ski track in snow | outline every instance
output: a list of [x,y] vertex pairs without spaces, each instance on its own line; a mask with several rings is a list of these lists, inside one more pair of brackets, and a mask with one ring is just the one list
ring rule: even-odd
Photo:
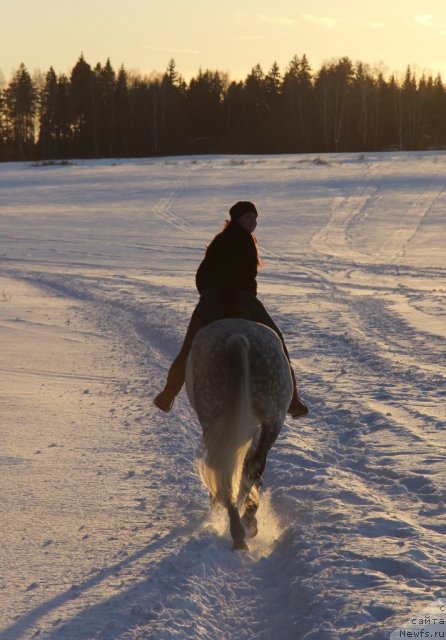
[[[2,491],[8,498],[0,513],[9,522],[0,581],[0,640],[40,637],[46,640],[187,639],[380,640],[445,591],[446,477],[444,324],[446,291],[444,204],[445,155],[428,154],[343,154],[323,156],[322,161],[303,156],[201,157],[146,161],[82,162],[66,167],[1,166],[0,312],[12,306],[22,283],[46,298],[56,320],[0,314],[0,332],[49,341],[59,339],[83,351],[85,365],[72,371],[39,361],[19,365],[0,363],[0,376],[32,384],[58,385],[70,404],[48,412],[67,442],[51,441],[47,481],[32,449],[19,455],[17,447],[0,455],[0,468],[22,474],[18,486],[5,475]],[[192,282],[205,245],[220,227],[228,206],[238,199],[254,199],[260,211],[258,236],[265,265],[259,276],[259,294],[285,335],[304,397],[312,409],[308,419],[287,422],[267,462],[258,538],[250,543],[250,554],[231,553],[225,514],[212,514],[193,466],[201,431],[183,392],[169,415],[160,414],[150,405],[181,342],[196,296]],[[20,410],[9,404],[8,423],[20,429]],[[59,515],[48,507],[58,496],[66,506]],[[20,493],[28,481],[45,494]],[[71,463],[72,486],[66,484],[63,471]],[[21,516],[15,525],[13,504],[21,505]],[[30,442],[39,442],[38,419]],[[103,494],[96,495],[98,478],[104,483]]]

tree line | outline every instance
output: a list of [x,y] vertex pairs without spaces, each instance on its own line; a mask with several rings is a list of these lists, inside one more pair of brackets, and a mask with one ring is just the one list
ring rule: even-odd
[[446,148],[446,92],[440,75],[417,77],[409,66],[402,78],[388,77],[362,63],[354,63],[347,57],[331,60],[314,72],[306,56],[294,56],[283,73],[275,62],[266,73],[258,63],[243,81],[231,81],[226,73],[202,69],[187,83],[178,72],[174,60],[170,61],[165,72],[147,77],[128,73],[122,65],[116,72],[109,60],[92,68],[81,54],[70,74],[57,74],[52,67],[45,74],[32,78],[25,65],[21,65],[0,91],[0,160],[128,157],[198,153],[288,153],[435,149]]

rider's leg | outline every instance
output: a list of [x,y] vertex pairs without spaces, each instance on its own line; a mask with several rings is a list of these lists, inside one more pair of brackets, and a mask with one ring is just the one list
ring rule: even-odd
[[172,363],[168,372],[167,379],[164,389],[154,399],[154,404],[163,411],[167,412],[172,408],[175,398],[181,389],[184,383],[187,358],[192,344],[193,339],[198,331],[203,327],[218,318],[218,311],[216,305],[216,298],[214,292],[207,292],[201,296],[199,303],[194,310],[180,351]]

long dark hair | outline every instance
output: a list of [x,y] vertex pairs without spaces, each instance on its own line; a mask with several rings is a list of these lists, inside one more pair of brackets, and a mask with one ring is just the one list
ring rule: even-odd
[[[231,229],[235,228],[239,226],[237,222],[230,219],[226,219],[222,229],[218,234],[217,233],[209,244],[210,245],[206,245],[206,254],[208,249],[212,244],[217,237]],[[259,252],[258,243],[255,235],[250,234],[253,241],[256,253],[256,263],[259,270],[263,264]]]

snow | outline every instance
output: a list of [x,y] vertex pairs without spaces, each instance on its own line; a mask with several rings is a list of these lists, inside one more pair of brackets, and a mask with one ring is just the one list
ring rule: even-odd
[[[446,154],[431,152],[302,156],[209,156],[106,161],[74,161],[68,165],[34,166],[26,163],[0,164],[0,391],[1,395],[0,508],[0,640],[173,639],[381,640],[446,596],[445,347],[446,317]],[[250,543],[250,553],[232,553],[225,514],[213,514],[193,466],[201,430],[183,391],[169,415],[158,412],[150,402],[163,383],[168,366],[179,347],[196,300],[193,278],[206,244],[221,227],[229,206],[238,199],[254,200],[260,213],[257,233],[264,265],[259,276],[259,295],[284,334],[295,367],[302,396],[312,409],[307,418],[287,422],[267,462],[258,538]]]

